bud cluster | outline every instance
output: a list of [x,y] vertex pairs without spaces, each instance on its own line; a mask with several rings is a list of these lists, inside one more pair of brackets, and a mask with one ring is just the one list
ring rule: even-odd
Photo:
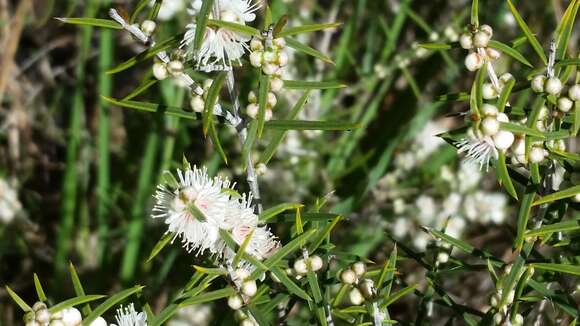
[[205,105],[205,101],[207,98],[208,93],[211,86],[213,82],[214,81],[210,79],[206,79],[203,84],[203,92],[201,95],[195,94],[193,94],[190,101],[190,105],[193,110],[194,111],[199,113],[203,112]]
[[469,32],[463,33],[459,38],[459,42],[462,48],[471,51],[466,57],[464,62],[466,67],[469,71],[475,71],[481,68],[486,61],[491,60],[497,60],[500,56],[500,52],[488,46],[493,34],[493,29],[488,25],[481,25],[480,27]]
[[357,262],[340,271],[339,277],[340,281],[345,285],[353,286],[349,293],[349,300],[354,305],[361,305],[366,300],[371,300],[375,299],[377,295],[377,291],[374,285],[374,281],[369,278],[363,278],[367,271],[365,263],[361,262]]
[[256,295],[257,291],[257,285],[256,281],[250,278],[250,274],[248,270],[242,268],[237,270],[236,270],[234,275],[233,280],[239,289],[239,293],[229,297],[227,302],[229,307],[234,310],[239,310],[244,304],[246,302],[252,297]]

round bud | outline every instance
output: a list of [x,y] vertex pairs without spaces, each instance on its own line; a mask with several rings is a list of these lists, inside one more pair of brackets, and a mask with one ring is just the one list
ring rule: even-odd
[[270,88],[273,92],[277,92],[281,90],[283,87],[283,83],[282,79],[278,78],[274,78],[270,79]]
[[277,55],[275,52],[271,51],[266,51],[263,56],[264,62],[268,63],[272,63],[276,61],[277,57]]
[[506,84],[507,84],[507,82],[514,79],[514,76],[512,74],[508,73],[503,73],[499,78],[499,82],[502,86]]
[[278,55],[278,64],[281,66],[285,66],[287,65],[289,60],[288,55],[284,52],[279,52]]
[[483,104],[482,108],[483,114],[487,116],[496,117],[498,114],[498,109],[496,106],[489,104]]
[[243,301],[241,297],[241,296],[236,294],[236,295],[231,296],[229,297],[227,302],[229,307],[234,310],[236,310],[240,309],[243,305]]
[[508,294],[507,299],[506,297],[507,304],[509,304],[513,303],[515,296],[515,290],[512,289]]
[[267,170],[268,170],[266,165],[263,163],[259,163],[256,167],[256,173],[260,176],[262,176],[266,174]]
[[493,31],[492,27],[486,24],[484,24],[479,27],[479,29],[480,31],[485,33],[489,35],[489,37],[492,37],[493,35]]
[[200,113],[203,112],[205,104],[205,103],[202,97],[198,95],[193,95],[195,96],[192,96],[190,103],[191,108],[196,112]]
[[499,312],[495,314],[493,318],[495,324],[497,325],[501,325],[503,320],[503,315]]
[[80,326],[81,322],[82,322],[82,318],[81,314],[79,310],[73,307],[69,307],[71,308],[67,308],[63,309],[62,314],[62,320],[65,325],[66,326]]
[[365,279],[360,282],[358,287],[364,298],[369,299],[369,300],[374,298],[377,294],[376,288],[374,286],[374,282],[370,279]]
[[248,94],[248,101],[251,103],[257,103],[258,101],[258,99],[254,91],[250,91]]
[[494,86],[490,83],[485,83],[484,85],[483,83],[482,92],[483,98],[488,100],[496,98],[498,95],[496,90]]
[[260,67],[262,66],[263,52],[259,51],[253,51],[255,52],[251,52],[249,58],[250,60],[250,64],[254,67]]
[[341,272],[340,277],[341,282],[345,284],[353,284],[355,283],[357,278],[355,273],[353,270],[349,269],[346,269]]
[[36,312],[40,310],[44,310],[47,309],[47,308],[46,304],[40,301],[37,302],[36,301],[32,307],[32,309],[35,313]]
[[544,159],[544,151],[542,148],[535,146],[531,148],[529,154],[529,161],[532,163],[539,163],[543,161]]
[[494,294],[493,294],[490,300],[490,303],[492,307],[497,307],[501,301],[501,297],[496,293]]
[[278,48],[283,48],[286,44],[285,39],[283,38],[276,38],[272,40],[272,45]]
[[568,94],[571,100],[576,101],[580,101],[580,84],[576,84],[572,86],[571,86],[569,90]]
[[486,48],[486,53],[489,59],[490,58],[492,60],[496,60],[500,58],[502,53],[497,50],[492,48]]
[[481,31],[474,33],[473,39],[473,43],[476,48],[483,48],[487,47],[491,38],[489,34],[485,32]]
[[501,112],[499,114],[498,112],[496,119],[500,122],[509,122],[509,118],[505,113]]
[[267,95],[267,105],[271,107],[274,107],[277,103],[277,99],[275,94],[271,92],[270,91]]
[[360,305],[364,302],[364,298],[362,294],[358,288],[353,288],[349,293],[349,298],[350,302],[354,305]]
[[262,67],[262,71],[267,75],[271,75],[275,74],[278,70],[278,67],[275,65],[271,63],[267,63]]
[[359,277],[363,276],[366,272],[366,264],[362,262],[357,262],[352,265],[352,269],[358,277]]
[[184,66],[182,62],[178,60],[171,60],[167,65],[167,71],[172,75],[177,75],[183,72]]
[[544,120],[548,118],[550,114],[550,110],[545,106],[542,106],[540,109],[539,113],[538,111],[538,115],[537,119],[540,120]]
[[538,75],[533,78],[531,83],[531,87],[533,91],[539,93],[544,92],[544,85],[546,81],[546,77],[543,75]]
[[512,145],[514,141],[514,137],[513,133],[504,130],[500,130],[493,138],[494,143],[495,147],[499,150],[506,150]]
[[570,111],[572,108],[574,104],[569,98],[565,97],[561,97],[560,99],[559,97],[557,104],[558,108],[560,111],[565,113]]
[[25,326],[40,326],[42,325],[35,320],[31,320],[31,321],[26,322]]
[[517,138],[514,142],[511,149],[512,149],[512,152],[517,155],[524,155],[525,153],[525,140],[522,138]]
[[563,85],[561,81],[557,78],[553,77],[547,80],[545,86],[545,90],[548,94],[553,95],[557,95],[562,91]]
[[250,117],[254,119],[257,117],[259,109],[259,106],[256,104],[249,104],[246,108],[246,114]]
[[323,261],[320,256],[316,255],[314,255],[309,258],[309,261],[311,270],[315,272],[323,268]]
[[522,326],[524,323],[524,319],[522,315],[520,314],[515,314],[513,318],[513,323],[511,323],[515,326]]
[[141,29],[145,35],[149,36],[152,35],[156,27],[156,23],[154,21],[150,20],[145,20],[141,25]]
[[448,262],[449,258],[449,254],[446,252],[439,252],[437,256],[437,262],[441,264],[444,264]]
[[500,123],[499,122],[496,118],[492,117],[486,117],[481,123],[481,125],[483,133],[488,136],[492,136],[496,135],[499,131],[500,127]]
[[536,129],[543,132],[546,131],[546,121],[542,120],[538,120],[535,125]]
[[38,322],[44,325],[50,321],[51,314],[50,313],[47,309],[40,309],[42,310],[38,310],[35,315]]
[[251,51],[260,51],[264,49],[262,41],[256,38],[252,38],[250,42],[250,47]]
[[248,280],[250,281],[245,281],[242,285],[241,290],[243,294],[249,297],[250,297],[254,296],[257,292],[257,285],[255,281],[253,280]]
[[164,63],[160,63],[158,62],[153,65],[152,69],[154,77],[159,80],[163,80],[167,78],[168,77],[168,73],[166,65]]
[[472,48],[473,48],[473,40],[471,34],[465,33],[461,35],[459,39],[459,42],[462,48],[468,50]]
[[270,121],[272,119],[273,115],[273,114],[272,110],[268,108],[268,109],[265,110],[265,121]]
[[108,325],[104,318],[99,316],[88,326],[108,326]]
[[240,322],[240,326],[256,326],[256,323],[250,319],[248,318],[245,319]]
[[580,194],[576,194],[573,198],[572,196],[572,201],[578,203],[580,202]]
[[474,52],[472,52],[466,56],[464,64],[469,71],[475,71],[481,68],[483,64],[483,61],[480,55]]
[[49,326],[65,326],[65,325],[62,320],[58,319],[56,320],[52,320],[49,324]]
[[293,266],[294,268],[294,270],[297,274],[302,275],[306,274],[308,271],[306,263],[304,259],[299,259],[295,261]]

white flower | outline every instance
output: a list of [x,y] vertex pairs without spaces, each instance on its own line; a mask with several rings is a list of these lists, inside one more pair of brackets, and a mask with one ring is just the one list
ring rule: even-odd
[[147,317],[145,313],[141,312],[137,313],[134,307],[133,303],[124,308],[122,307],[117,309],[116,320],[119,325],[111,324],[113,326],[147,326]]
[[[249,36],[239,33],[234,32],[226,28],[219,28],[210,26],[206,27],[203,41],[199,50],[194,53],[194,42],[196,26],[195,22],[187,25],[182,45],[187,47],[187,52],[194,55],[199,65],[204,66],[222,65],[226,67],[231,67],[232,61],[238,61],[248,49]],[[259,4],[252,4],[252,0],[216,0],[214,5],[220,8],[220,20],[239,24],[243,25],[254,20],[256,16],[254,12],[260,7]],[[189,12],[193,14],[197,14],[199,2],[196,0],[192,2],[192,7]],[[213,18],[213,14],[210,14],[210,18]]]
[[225,227],[226,212],[231,207],[229,194],[230,184],[229,180],[217,177],[210,179],[205,168],[200,170],[195,165],[192,169],[178,170],[179,184],[179,189],[172,189],[164,185],[159,185],[155,195],[156,201],[152,216],[156,218],[165,218],[165,223],[169,225],[168,232],[174,233],[175,238],[180,237],[184,246],[189,252],[196,250],[200,253],[208,250],[213,254],[221,255],[220,249],[217,245],[219,238],[219,229]]
[[498,156],[499,155],[492,138],[488,136],[481,136],[469,135],[468,138],[465,138],[455,143],[455,145],[458,149],[458,153],[465,153],[467,162],[479,164],[481,170],[485,166],[487,172],[491,160],[497,160]]

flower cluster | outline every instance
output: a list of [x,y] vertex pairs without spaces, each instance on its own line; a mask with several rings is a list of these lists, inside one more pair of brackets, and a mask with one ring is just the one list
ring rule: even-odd
[[470,51],[466,57],[464,62],[467,69],[471,71],[475,71],[479,69],[487,62],[498,59],[500,56],[500,52],[488,46],[493,34],[493,29],[488,25],[482,25],[478,28],[474,28],[468,32],[463,34],[459,38],[459,42],[462,48]]
[[216,177],[212,179],[207,175],[206,169],[199,169],[195,167],[186,166],[184,171],[178,170],[179,181],[175,180],[172,185],[159,185],[155,195],[156,201],[152,216],[156,218],[162,218],[168,226],[168,232],[174,235],[174,239],[180,237],[184,247],[190,252],[196,250],[198,254],[207,251],[218,259],[228,259],[233,258],[233,251],[227,247],[220,234],[221,230],[231,232],[233,238],[240,246],[249,235],[251,238],[245,251],[259,259],[263,259],[269,256],[275,251],[279,244],[266,226],[260,226],[258,219],[251,204],[251,195],[238,196],[229,180]]
[[342,270],[339,276],[340,282],[353,288],[349,291],[349,300],[354,305],[360,305],[366,300],[364,299],[370,300],[375,298],[377,294],[377,291],[374,285],[374,281],[372,279],[364,277],[367,271],[365,263],[361,262],[356,262]]

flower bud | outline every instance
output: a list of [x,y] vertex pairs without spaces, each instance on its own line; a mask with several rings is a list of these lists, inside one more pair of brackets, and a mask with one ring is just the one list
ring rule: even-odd
[[258,326],[254,321],[248,318],[245,319],[240,322],[240,326]]
[[283,87],[283,81],[279,78],[274,78],[270,79],[270,89],[274,92],[279,92]]
[[544,152],[543,148],[537,147],[538,146],[534,146],[530,149],[529,156],[529,161],[532,163],[539,163],[543,161],[544,159]]
[[254,91],[250,91],[248,94],[248,101],[251,103],[257,103],[258,101],[258,99]]
[[473,39],[473,43],[476,48],[483,48],[487,47],[491,38],[491,37],[488,33],[481,31],[474,33]]
[[271,109],[267,108],[265,111],[265,121],[270,121],[273,117],[273,111]]
[[364,298],[368,299],[369,300],[373,299],[377,294],[376,288],[374,286],[374,282],[370,279],[365,279],[360,282],[358,287]]
[[171,75],[175,76],[183,72],[184,66],[182,62],[178,60],[171,60],[167,65],[167,70]]
[[41,310],[46,310],[47,308],[46,304],[44,302],[38,301],[37,302],[36,301],[32,307],[32,310],[35,312],[37,312]]
[[251,52],[249,57],[250,61],[250,64],[255,67],[261,67],[262,65],[263,56],[263,52],[259,51],[253,51],[255,52]]
[[542,106],[538,114],[537,120],[538,120],[542,121],[547,119],[548,118],[550,114],[550,110],[545,106]]
[[81,322],[82,322],[82,318],[81,314],[79,310],[73,307],[69,307],[71,308],[66,308],[62,310],[62,320],[65,325],[66,326],[80,326]]
[[48,323],[50,319],[51,315],[49,311],[45,308],[45,309],[38,310],[35,315],[36,316],[36,320],[43,325]]
[[497,134],[493,137],[494,144],[497,149],[500,150],[506,150],[513,144],[515,136],[511,132],[503,130],[499,130]]
[[533,91],[539,93],[544,92],[544,85],[546,81],[546,77],[543,75],[538,75],[533,78],[531,83],[531,87]]
[[499,312],[495,314],[493,318],[494,322],[494,324],[499,325],[501,325],[504,317],[502,316],[504,315]]
[[349,293],[349,298],[350,302],[354,305],[360,305],[364,302],[364,298],[359,289],[357,288],[353,288]]
[[257,104],[249,104],[246,108],[246,114],[250,117],[254,119],[256,119],[257,115],[258,115],[259,107]]
[[285,39],[283,38],[276,38],[272,40],[273,47],[274,46],[278,48],[283,48],[286,44]]
[[568,94],[571,100],[576,101],[580,101],[580,84],[577,84],[570,87]]
[[479,28],[480,31],[486,33],[491,38],[493,35],[493,31],[492,27],[486,24],[482,25]]
[[278,55],[278,59],[277,57],[278,63],[281,67],[282,65],[282,67],[287,65],[289,60],[288,57],[288,55],[284,52],[279,52]]
[[152,35],[156,27],[156,23],[154,21],[150,20],[145,20],[141,25],[141,29],[145,35],[150,36]]
[[496,293],[494,294],[493,294],[490,300],[490,303],[492,307],[498,307],[501,301],[501,297]]
[[159,80],[163,80],[167,78],[168,77],[168,73],[166,65],[163,63],[158,62],[154,64],[152,68],[153,74],[154,77]]
[[513,318],[513,322],[512,325],[515,326],[523,326],[524,322],[524,319],[522,315],[520,314],[515,314]]
[[254,296],[257,292],[257,285],[255,281],[253,280],[248,280],[250,281],[245,281],[242,285],[241,290],[243,294],[249,297],[250,297]]
[[236,310],[240,309],[243,305],[243,301],[241,297],[237,294],[234,295],[229,297],[227,302],[229,307],[234,310]]
[[309,261],[311,270],[315,272],[323,268],[323,262],[320,256],[316,255],[314,255],[309,258]]
[[257,175],[261,176],[265,175],[268,169],[266,165],[267,164],[262,163],[258,163],[260,164],[257,164],[256,169],[255,167]]
[[481,125],[483,133],[488,136],[493,136],[497,134],[500,129],[500,125],[499,121],[495,118],[493,117],[486,117],[481,123]]
[[294,268],[294,270],[297,274],[302,275],[306,274],[308,271],[306,263],[304,259],[299,259],[295,261],[293,266]]
[[502,86],[506,84],[507,84],[507,82],[514,79],[514,76],[512,74],[508,73],[503,73],[499,78],[499,82]]
[[193,95],[195,96],[192,96],[190,103],[191,108],[196,112],[200,113],[203,112],[205,105],[205,103],[202,97],[198,95]]
[[510,121],[508,116],[505,113],[501,112],[499,114],[498,112],[496,119],[498,120],[496,121],[503,122],[508,122]]
[[277,57],[276,53],[272,51],[267,51],[265,52],[264,53],[264,57],[263,55],[264,62],[268,63],[272,63],[276,61]]
[[502,53],[497,50],[492,48],[486,48],[486,53],[489,59],[490,58],[492,60],[496,60],[500,58]]
[[108,326],[108,325],[104,318],[99,316],[88,326]]
[[441,264],[444,264],[448,262],[449,258],[449,254],[446,252],[439,252],[437,256],[437,262]]
[[277,99],[275,94],[271,92],[270,91],[267,95],[267,105],[272,108],[277,104]]
[[560,99],[559,97],[557,104],[558,108],[560,111],[565,113],[570,111],[572,108],[574,104],[569,98],[565,97],[561,97]]
[[251,51],[260,51],[264,49],[262,41],[255,37],[251,39],[250,43],[250,47]]
[[496,98],[498,95],[498,94],[495,88],[491,83],[485,83],[484,85],[483,83],[482,92],[483,98],[488,100]]
[[514,142],[511,149],[512,149],[512,152],[517,155],[524,155],[525,153],[525,140],[522,138],[517,138]]
[[271,63],[267,63],[262,67],[262,71],[267,75],[271,75],[275,74],[278,70],[278,67],[275,65]]
[[562,91],[563,85],[561,81],[557,78],[556,77],[552,77],[547,80],[545,84],[545,90],[548,94],[553,95],[557,95]]
[[357,262],[352,265],[352,269],[358,277],[359,277],[363,276],[366,272],[366,264],[362,262]]
[[489,104],[483,104],[482,108],[483,114],[487,116],[496,117],[498,114],[498,109],[496,106]]
[[473,48],[473,42],[472,35],[467,33],[465,33],[461,35],[459,39],[459,42],[462,48],[468,50],[472,48]]
[[474,52],[468,54],[465,59],[465,64],[466,68],[470,71],[475,71],[481,68],[483,64],[483,61],[480,55]]
[[341,282],[345,284],[353,284],[355,283],[357,278],[355,272],[349,268],[350,269],[346,269],[341,272],[340,277]]

